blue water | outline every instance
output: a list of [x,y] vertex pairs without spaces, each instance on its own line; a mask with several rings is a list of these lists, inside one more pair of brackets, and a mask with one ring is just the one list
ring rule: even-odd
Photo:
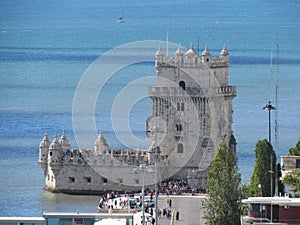
[[[244,182],[249,181],[253,170],[254,160],[253,151],[257,140],[268,138],[268,114],[261,109],[270,99],[275,105],[275,81],[276,75],[275,54],[276,42],[279,42],[279,98],[278,113],[279,131],[277,157],[287,154],[289,148],[294,147],[300,136],[300,13],[300,2],[296,0],[283,1],[279,0],[241,0],[189,1],[185,0],[147,1],[105,1],[90,0],[64,1],[14,0],[10,1],[0,0],[0,7],[0,179],[0,216],[40,216],[44,211],[95,212],[98,197],[73,196],[43,192],[44,179],[42,170],[37,163],[38,155],[38,146],[43,136],[44,131],[48,131],[51,139],[54,133],[65,130],[74,148],[76,147],[72,124],[72,107],[77,85],[89,65],[101,55],[117,46],[131,42],[146,40],[156,40],[165,41],[167,30],[169,41],[188,47],[192,41],[197,48],[199,39],[200,52],[207,43],[212,55],[218,56],[225,42],[230,53],[229,84],[237,86],[238,94],[233,103],[233,130],[238,143],[239,168]],[[97,129],[103,128],[104,134],[109,144],[115,147],[123,146],[116,136],[111,123],[110,114],[113,100],[127,83],[146,76],[155,76],[155,70],[151,62],[133,65],[118,72],[107,82],[96,103],[96,121]],[[151,101],[144,99],[134,106],[129,115],[130,127],[136,136],[143,138],[146,118],[151,114]],[[120,15],[123,7],[125,23],[120,24],[115,22]],[[272,126],[276,113],[272,112]],[[272,142],[274,142],[274,128],[272,128]],[[272,68],[270,63],[272,54]]]

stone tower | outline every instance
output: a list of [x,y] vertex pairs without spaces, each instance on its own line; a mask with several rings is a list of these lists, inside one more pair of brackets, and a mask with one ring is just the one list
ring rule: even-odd
[[48,133],[45,132],[43,139],[40,143],[39,148],[39,158],[38,162],[41,164],[44,174],[45,175],[46,175],[47,169],[48,154],[48,150],[50,145],[50,142],[48,137]]
[[160,48],[156,53],[156,60],[155,64],[157,77],[157,81],[156,85],[149,88],[149,95],[153,102],[152,109],[152,116],[147,119],[147,125],[148,137],[152,143],[156,143],[160,150],[160,176],[164,179],[170,177],[182,179],[183,178],[188,178],[190,184],[204,187],[207,181],[207,171],[213,160],[216,147],[224,143],[235,151],[236,142],[232,130],[232,101],[236,94],[236,86],[228,86],[229,53],[224,45],[219,57],[212,57],[206,45],[201,58],[191,45],[189,50],[185,54],[179,45],[175,55],[170,57],[165,56]]

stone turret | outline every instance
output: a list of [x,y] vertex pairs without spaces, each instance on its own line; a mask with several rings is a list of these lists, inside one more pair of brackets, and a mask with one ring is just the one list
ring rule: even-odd
[[163,63],[164,63],[164,56],[162,51],[160,47],[159,48],[157,51],[155,55],[156,59],[155,63],[156,61],[155,67],[156,65],[156,67]]
[[66,150],[70,150],[70,145],[69,141],[66,136],[65,131],[62,131],[62,135],[58,142],[61,144],[62,150],[64,153]]
[[208,51],[208,47],[206,44],[205,49],[202,53],[202,62],[207,63],[210,61],[210,55],[211,57],[209,50]]
[[228,62],[229,62],[229,54],[226,47],[226,44],[224,44],[222,51],[220,53],[220,57],[223,61]]
[[183,62],[183,58],[184,54],[183,49],[182,51],[181,46],[179,43],[178,48],[175,53],[175,58],[176,62]]
[[186,61],[192,63],[198,62],[197,61],[198,55],[196,51],[194,50],[193,45],[192,43],[190,46],[190,48],[186,53]]
[[48,151],[50,144],[49,137],[48,139],[48,134],[49,133],[45,132],[43,139],[40,144],[39,147],[39,159],[38,161],[40,165],[41,165],[44,172],[45,175],[46,173],[47,163],[48,155]]
[[108,154],[109,147],[106,140],[103,136],[102,130],[101,128],[98,136],[98,137],[95,142],[94,147],[94,149],[96,153],[96,155],[101,155]]
[[48,164],[51,168],[53,172],[54,176],[57,176],[59,172],[62,167],[61,157],[62,151],[62,147],[58,140],[57,136],[55,133],[54,138],[49,147],[48,156]]

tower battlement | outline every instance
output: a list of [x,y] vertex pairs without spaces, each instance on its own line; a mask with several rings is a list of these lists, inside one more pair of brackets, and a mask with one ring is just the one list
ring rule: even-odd
[[206,44],[205,50],[202,53],[201,58],[198,54],[194,49],[192,44],[191,44],[190,48],[185,54],[182,50],[180,44],[177,49],[174,56],[165,56],[162,50],[160,48],[156,53],[156,62],[155,66],[158,67],[170,66],[175,67],[203,67],[205,63],[205,65],[212,69],[215,68],[220,68],[229,67],[229,54],[227,50],[225,43],[220,53],[220,57],[211,57],[211,55]]

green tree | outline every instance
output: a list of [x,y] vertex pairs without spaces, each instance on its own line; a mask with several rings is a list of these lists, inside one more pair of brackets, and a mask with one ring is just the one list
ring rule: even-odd
[[284,176],[283,180],[282,180],[285,185],[289,185],[293,188],[294,192],[300,191],[300,169],[295,169],[290,172],[289,172]]
[[295,147],[294,148],[290,148],[289,150],[289,154],[292,156],[299,156],[300,154],[300,139],[299,139]]
[[[271,196],[271,178],[272,180],[272,196],[274,195],[275,185],[275,179],[276,159],[276,155],[271,144],[265,139],[264,140],[260,140],[256,143],[255,154],[256,159],[253,173],[251,179],[249,191],[250,196]],[[271,171],[271,167],[272,165],[272,169]]]
[[207,188],[209,192],[209,196],[205,204],[204,218],[207,220],[207,224],[212,225],[221,225],[225,224],[238,225],[240,224],[241,206],[240,202],[241,202],[240,194],[239,190],[239,186],[241,179],[240,173],[238,172],[237,161],[236,155],[225,145],[221,145],[217,150],[218,152],[212,164],[212,168],[208,173],[209,182],[208,180]]
[[285,192],[285,188],[283,183],[281,179],[280,179],[282,175],[281,168],[281,167],[280,163],[277,163],[277,173],[278,189],[278,193],[284,194]]
[[[241,184],[239,188],[240,195],[241,199],[247,199],[249,197],[249,193],[250,183],[243,183],[245,184]],[[248,211],[248,205],[244,204],[243,205],[242,203],[241,208],[242,215],[247,215]]]
[[249,197],[249,193],[250,183],[243,183],[245,184],[241,184],[239,188],[241,198],[243,199],[247,199]]

